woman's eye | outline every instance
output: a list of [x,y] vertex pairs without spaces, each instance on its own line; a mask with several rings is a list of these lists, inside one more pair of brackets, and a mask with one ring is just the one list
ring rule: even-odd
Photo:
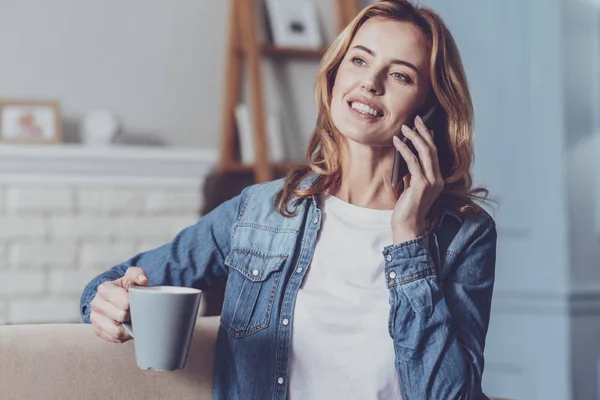
[[351,60],[351,62],[357,65],[362,65],[366,64],[364,60],[359,57],[353,57]]
[[405,83],[410,83],[411,81],[410,77],[408,75],[395,72],[397,73],[392,73],[392,76],[397,79],[403,81],[407,82]]

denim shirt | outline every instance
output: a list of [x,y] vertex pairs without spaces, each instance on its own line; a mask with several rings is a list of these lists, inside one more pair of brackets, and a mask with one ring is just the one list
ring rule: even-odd
[[[294,322],[294,303],[301,283],[309,269],[322,219],[322,213],[315,198],[307,198],[297,204],[299,214],[288,219],[275,212],[274,199],[284,181],[278,180],[248,187],[238,196],[224,203],[178,234],[171,243],[140,254],[96,277],[85,287],[81,299],[81,312],[84,322],[90,323],[91,302],[100,283],[122,277],[129,266],[145,269],[150,285],[174,285],[192,287],[207,291],[219,280],[228,277],[216,347],[213,388],[214,399],[287,399],[291,338]],[[431,233],[402,243],[391,244],[381,250],[385,265],[383,277],[389,292],[389,319],[390,351],[395,351],[395,364],[404,400],[429,399],[488,399],[482,392],[481,383],[484,364],[483,354],[490,313],[496,254],[496,230],[494,221],[488,214],[460,213],[449,209],[444,211],[438,225]],[[308,178],[302,184],[305,188],[315,182]]]

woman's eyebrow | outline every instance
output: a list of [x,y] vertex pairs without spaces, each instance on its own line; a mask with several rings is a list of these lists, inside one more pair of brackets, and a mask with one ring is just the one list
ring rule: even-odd
[[[417,75],[420,75],[418,68],[417,68],[411,63],[403,60],[397,59],[392,59],[391,62],[393,64],[403,65],[408,67],[414,70]],[[356,45],[351,48],[353,49],[357,49],[362,50],[371,55],[371,56],[375,56],[376,54],[374,51],[362,45]]]

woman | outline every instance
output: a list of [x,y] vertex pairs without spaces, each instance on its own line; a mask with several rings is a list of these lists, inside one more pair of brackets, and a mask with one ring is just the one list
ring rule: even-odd
[[[85,289],[82,298],[83,321],[93,323],[97,334],[108,341],[122,342],[130,338],[119,324],[129,318],[127,288],[132,284],[193,286],[208,291],[217,279],[228,277],[215,358],[214,395],[215,399],[401,399],[486,399],[481,388],[484,343],[488,326],[495,267],[496,230],[494,220],[474,201],[488,196],[485,189],[472,189],[472,106],[461,61],[453,39],[438,14],[402,0],[385,0],[366,7],[343,31],[324,56],[316,82],[317,124],[307,152],[308,167],[290,175],[287,179],[251,186],[180,233],[171,244],[141,254],[95,278]],[[395,150],[400,152],[410,171],[395,188],[390,179]],[[401,133],[414,145],[419,158],[395,135]],[[436,110],[427,124],[419,117],[432,109]]]

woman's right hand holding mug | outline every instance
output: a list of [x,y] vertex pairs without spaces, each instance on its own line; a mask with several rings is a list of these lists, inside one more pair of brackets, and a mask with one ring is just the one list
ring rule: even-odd
[[100,337],[110,342],[117,343],[122,343],[131,339],[131,336],[123,328],[122,323],[130,320],[129,305],[129,293],[128,291],[131,286],[146,286],[148,283],[148,279],[143,269],[136,267],[129,267],[124,276],[114,281],[107,281],[98,286],[97,293],[91,303],[92,310],[90,316],[90,320],[94,328],[95,333]]

